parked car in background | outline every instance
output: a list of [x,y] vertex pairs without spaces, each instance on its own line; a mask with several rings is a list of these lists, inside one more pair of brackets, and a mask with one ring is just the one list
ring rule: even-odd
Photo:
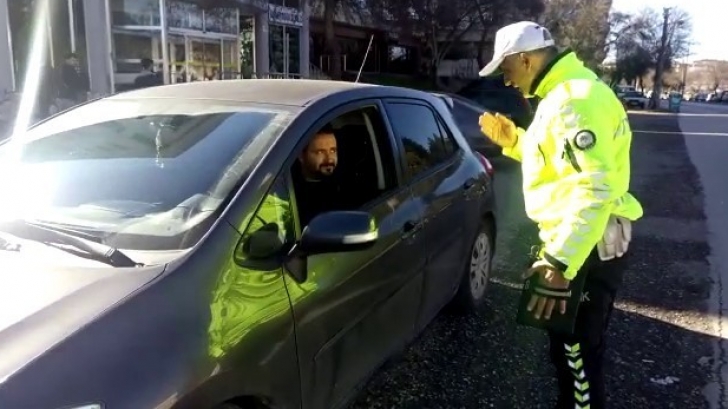
[[627,93],[636,91],[636,89],[634,86],[624,85],[618,85],[614,87],[614,90],[617,95],[617,96],[621,98],[623,96]]
[[628,108],[635,108],[646,109],[648,102],[648,98],[642,93],[638,91],[629,91],[624,93],[621,97],[623,104]]
[[710,95],[712,96],[709,96],[708,102],[715,103],[722,103],[727,97],[728,99],[728,91],[717,91],[714,93]]
[[522,94],[518,89],[504,85],[503,76],[490,77],[480,78],[471,82],[461,89],[456,94],[462,97],[472,100],[489,111],[503,114],[511,118],[516,125],[524,129],[527,129],[533,119],[535,108]]
[[[448,303],[466,312],[477,310],[484,301],[493,258],[496,230],[492,168],[487,159],[471,150],[443,100],[425,92],[402,88],[317,80],[232,80],[179,84],[126,92],[78,106],[47,120],[0,145],[1,188],[0,257],[0,406],[4,409],[320,409],[344,406],[377,368],[411,341]],[[334,179],[314,182],[302,174],[324,170]],[[302,208],[321,210],[304,219]],[[299,158],[312,158],[304,173]]]
[[455,94],[447,93],[434,93],[445,101],[451,112],[456,123],[472,149],[488,157],[494,157],[498,156],[502,153],[502,149],[485,136],[482,132],[479,125],[479,117],[484,113],[489,111],[486,108],[481,106],[474,101]]

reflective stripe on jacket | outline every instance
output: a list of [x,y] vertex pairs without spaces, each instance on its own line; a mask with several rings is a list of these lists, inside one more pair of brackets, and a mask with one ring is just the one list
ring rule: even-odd
[[562,271],[567,279],[573,279],[604,233],[610,215],[620,216],[635,221],[643,215],[642,205],[628,192],[630,180],[630,149],[632,134],[625,110],[613,91],[579,60],[573,52],[567,51],[559,56],[534,83],[532,93],[543,99],[537,109],[534,121],[526,131],[519,129],[519,137],[516,146],[504,150],[504,154],[522,162],[524,198],[527,216],[538,224],[540,238],[544,244],[544,258]]

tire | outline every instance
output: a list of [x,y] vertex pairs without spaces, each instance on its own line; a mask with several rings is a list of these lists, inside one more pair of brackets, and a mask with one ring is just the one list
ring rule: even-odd
[[489,280],[491,276],[494,253],[494,246],[495,228],[492,220],[483,220],[480,225],[475,237],[470,245],[470,257],[467,258],[464,266],[461,281],[457,293],[453,299],[452,304],[456,311],[460,313],[471,313],[477,311],[484,302]]

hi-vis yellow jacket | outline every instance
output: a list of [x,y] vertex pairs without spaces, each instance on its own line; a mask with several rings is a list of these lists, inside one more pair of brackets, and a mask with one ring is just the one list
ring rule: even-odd
[[573,279],[604,234],[610,215],[622,217],[634,221],[643,215],[642,205],[628,192],[630,180],[630,150],[632,135],[625,110],[613,91],[579,60],[573,52],[565,51],[536,79],[531,93],[543,99],[537,109],[533,123],[526,131],[520,129],[517,145],[503,150],[505,155],[522,162],[524,198],[527,216],[538,224],[540,238],[544,244],[542,256],[550,263],[562,271],[567,279]]

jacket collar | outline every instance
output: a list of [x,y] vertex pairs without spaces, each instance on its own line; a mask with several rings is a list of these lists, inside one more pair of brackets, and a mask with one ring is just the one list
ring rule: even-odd
[[546,94],[563,81],[579,77],[588,78],[595,78],[595,75],[585,68],[583,63],[571,49],[566,49],[555,57],[550,63],[546,65],[535,79],[532,85],[530,94],[540,98],[544,98]]

